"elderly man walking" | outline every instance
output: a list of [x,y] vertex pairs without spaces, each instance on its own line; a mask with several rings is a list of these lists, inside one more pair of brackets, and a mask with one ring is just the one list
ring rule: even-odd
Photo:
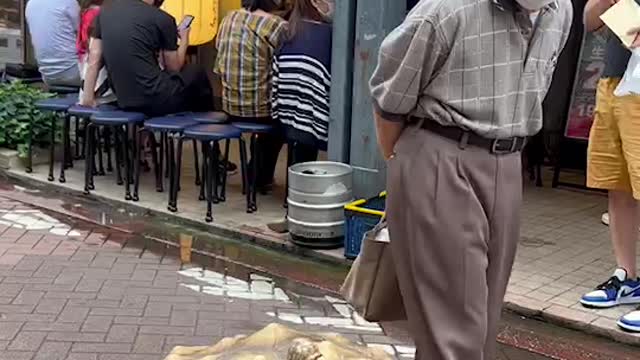
[[521,151],[529,138],[542,128],[542,102],[548,90],[559,55],[567,40],[572,22],[571,0],[421,0],[402,24],[385,39],[381,46],[378,66],[371,81],[379,143],[384,156],[388,161],[388,192],[387,213],[394,257],[412,334],[418,348],[417,359],[441,360],[494,360],[496,334],[503,300],[514,259],[519,236],[520,208],[522,200]]

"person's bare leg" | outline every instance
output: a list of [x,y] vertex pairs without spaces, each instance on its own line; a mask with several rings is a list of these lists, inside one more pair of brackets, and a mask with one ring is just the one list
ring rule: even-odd
[[638,230],[640,226],[640,215],[638,212],[638,203],[633,197],[631,193],[619,191],[609,191],[609,198],[610,229],[612,242],[618,266],[625,269],[628,274],[628,278],[633,279],[637,278],[637,269],[636,252],[638,237]]

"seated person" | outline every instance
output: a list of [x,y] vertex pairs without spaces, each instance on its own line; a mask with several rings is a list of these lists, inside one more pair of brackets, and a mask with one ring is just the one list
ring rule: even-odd
[[[84,86],[84,94],[81,104],[87,106],[96,106],[96,101],[94,92],[99,70],[104,63],[108,69],[110,81],[117,97],[119,107],[128,111],[142,112],[150,116],[157,116],[186,111],[211,111],[213,106],[213,96],[210,82],[204,69],[194,65],[185,65],[187,49],[189,45],[189,29],[177,30],[175,18],[160,9],[163,0],[111,0],[100,12],[94,23],[93,38],[89,51],[89,61]],[[161,58],[164,68],[160,66],[159,58]]]
[[[93,24],[95,19],[99,13],[103,0],[83,0],[81,3],[81,17],[77,41],[76,45],[79,59],[79,67],[82,80],[84,81],[86,74],[89,48],[93,38],[90,36],[93,28]],[[110,87],[108,80],[108,74],[104,65],[99,71],[97,81],[95,88],[95,97],[98,105],[113,103],[116,99],[115,95]],[[83,97],[84,90],[80,89],[79,100]]]
[[26,17],[37,62],[44,81],[47,85],[81,86],[81,79],[78,64],[78,58],[75,45],[80,18],[80,10],[77,0],[28,0],[26,7]]
[[[228,13],[223,20],[216,41],[218,53],[216,69],[222,80],[222,97],[223,109],[234,122],[252,122],[272,124],[276,125],[271,116],[271,68],[274,53],[280,46],[286,30],[286,21],[272,13],[281,10],[283,1],[273,0],[253,0],[246,9],[241,9]],[[263,193],[272,185],[278,156],[283,144],[282,135],[278,134],[265,134],[258,137],[259,158],[252,154],[252,161],[258,161],[257,187]]]
[[331,72],[332,27],[330,23],[333,15],[334,0],[297,0],[289,22],[288,38],[276,54],[273,63],[273,80],[272,117],[283,125],[287,142],[292,148],[290,164],[317,160],[319,150],[326,151],[329,131]]

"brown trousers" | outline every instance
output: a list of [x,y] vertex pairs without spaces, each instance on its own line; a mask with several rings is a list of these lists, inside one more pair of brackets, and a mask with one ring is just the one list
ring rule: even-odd
[[411,331],[417,347],[416,360],[493,360],[497,333],[503,301],[518,244],[522,195],[521,164],[520,154],[494,155],[487,149],[469,146],[462,149],[458,143],[414,126],[405,130],[396,147],[396,157],[389,161],[387,213],[393,253]]

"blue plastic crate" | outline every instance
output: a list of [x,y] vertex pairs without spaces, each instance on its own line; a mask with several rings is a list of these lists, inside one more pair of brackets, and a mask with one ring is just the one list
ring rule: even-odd
[[345,206],[345,257],[349,259],[354,259],[359,255],[364,235],[378,224],[384,214],[386,197],[386,193],[383,192],[377,197],[367,200],[359,200]]

